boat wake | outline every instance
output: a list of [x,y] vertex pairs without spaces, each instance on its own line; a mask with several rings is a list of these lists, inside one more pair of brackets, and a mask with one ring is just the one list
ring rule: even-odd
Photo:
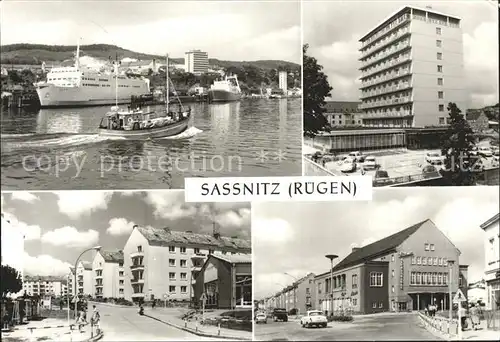
[[188,139],[193,137],[200,133],[204,132],[203,131],[193,126],[186,129],[186,130],[181,133],[174,136],[167,137],[156,139],[159,140],[175,140]]
[[[93,144],[109,140],[122,140],[125,138],[119,137],[115,138],[105,137],[95,134],[7,134],[2,134],[2,147],[7,150],[12,149],[49,148],[65,148]],[[25,139],[29,137],[29,141]]]

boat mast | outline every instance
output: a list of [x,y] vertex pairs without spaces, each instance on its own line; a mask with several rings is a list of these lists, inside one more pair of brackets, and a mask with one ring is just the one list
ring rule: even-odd
[[78,38],[77,43],[77,47],[75,59],[75,67],[78,71],[80,64],[79,66],[80,49],[80,39],[82,38]]
[[167,53],[166,58],[166,72],[165,70],[166,76],[166,104],[167,114],[169,110],[169,72],[169,57]]
[[115,80],[115,105],[117,108],[118,104],[118,66],[119,68],[118,61],[118,57],[116,53],[116,55],[114,64]]

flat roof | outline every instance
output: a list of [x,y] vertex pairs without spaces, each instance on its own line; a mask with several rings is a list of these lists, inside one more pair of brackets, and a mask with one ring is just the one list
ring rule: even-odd
[[429,12],[435,14],[444,16],[452,18],[459,20],[461,20],[461,18],[457,16],[441,13],[443,12],[436,11],[431,8],[423,8],[415,6],[404,6],[399,9],[391,14],[383,20],[371,30],[361,38],[358,40],[361,42],[365,40],[365,39],[373,34],[378,30],[385,24],[392,19],[396,17],[400,14],[408,10],[409,9],[414,9]]

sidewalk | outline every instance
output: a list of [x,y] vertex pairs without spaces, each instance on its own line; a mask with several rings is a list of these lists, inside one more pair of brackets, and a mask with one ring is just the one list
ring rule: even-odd
[[220,329],[216,326],[206,325],[202,325],[195,321],[183,321],[180,317],[187,311],[186,309],[172,308],[157,308],[153,309],[149,308],[145,308],[144,314],[146,316],[177,328],[200,336],[234,340],[252,340],[252,332],[220,328]]
[[462,339],[465,340],[481,340],[483,341],[488,340],[493,340],[497,341],[500,334],[500,330],[488,330],[487,328],[487,324],[485,320],[481,321],[481,322],[479,330],[476,330],[468,329],[463,332],[462,333]]
[[48,318],[41,321],[32,321],[24,325],[18,325],[8,332],[2,332],[2,340],[11,341],[41,341],[45,340],[79,342],[96,341],[103,337],[102,335],[91,338],[91,330],[90,325],[86,325],[80,333],[77,329],[71,331],[66,320],[54,319]]

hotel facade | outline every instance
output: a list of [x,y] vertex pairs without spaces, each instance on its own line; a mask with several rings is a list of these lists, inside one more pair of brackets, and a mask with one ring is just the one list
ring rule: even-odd
[[158,299],[180,301],[193,301],[194,297],[193,285],[208,256],[212,254],[230,255],[235,254],[251,254],[251,241],[234,237],[225,237],[217,233],[213,235],[171,230],[167,228],[150,228],[135,226],[123,249],[125,278],[124,285],[124,294],[126,299],[136,301],[149,301]]
[[485,264],[485,269],[484,273],[486,284],[486,305],[489,309],[496,310],[500,309],[500,246],[499,242],[500,234],[499,235],[500,229],[499,215],[498,213],[485,222],[480,226],[484,232]]
[[437,12],[432,10],[406,6],[392,15],[361,38],[360,59],[361,82],[360,91],[361,103],[360,108],[364,112],[363,122],[365,126],[384,127],[422,127],[447,125],[447,104],[454,101],[464,114],[467,93],[464,81],[463,50],[461,18]]
[[107,251],[100,250],[96,254],[92,263],[93,275],[93,296],[97,298],[124,298],[124,293],[125,279],[123,263],[124,263],[123,251]]
[[328,313],[346,310],[363,314],[387,311],[401,311],[422,310],[431,303],[436,304],[441,311],[450,307],[449,290],[454,295],[459,287],[467,294],[467,266],[459,264],[460,252],[446,236],[435,225],[431,220],[425,220],[388,237],[361,248],[353,248],[351,253],[330,270],[315,277],[316,291],[316,299],[315,308]]
[[192,73],[196,75],[200,75],[208,72],[209,64],[208,53],[200,50],[192,50],[185,53],[185,72]]

